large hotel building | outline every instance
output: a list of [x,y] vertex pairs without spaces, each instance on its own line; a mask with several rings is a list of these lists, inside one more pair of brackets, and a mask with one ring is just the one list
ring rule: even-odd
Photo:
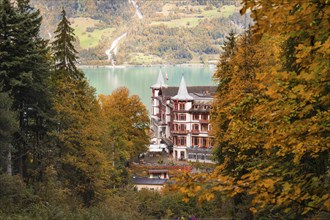
[[210,109],[213,98],[216,91],[216,86],[193,86],[187,87],[183,75],[179,87],[172,87],[165,85],[161,70],[156,83],[151,87],[152,91],[151,128],[154,136],[167,144],[175,160],[183,160],[205,162],[212,162],[211,158],[212,144],[210,134],[211,126],[209,122],[210,116]]

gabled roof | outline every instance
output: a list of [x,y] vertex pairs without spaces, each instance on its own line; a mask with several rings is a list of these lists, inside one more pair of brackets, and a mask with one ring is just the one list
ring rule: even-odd
[[164,98],[171,98],[171,97],[176,95],[178,92],[178,88],[180,87],[167,87],[165,88],[161,88],[161,93]]
[[162,73],[162,72],[160,69],[159,73],[156,83],[157,84],[152,85],[151,88],[159,89],[163,87],[167,87],[168,86],[164,83],[164,79]]
[[188,92],[186,84],[184,78],[184,76],[182,76],[182,77],[179,88],[177,95],[172,97],[172,99],[179,100],[193,100],[193,97],[188,94]]
[[[193,93],[200,94],[208,95],[208,96],[212,97],[215,95],[217,88],[217,86],[189,86],[191,87],[187,87],[188,93],[189,94]],[[168,87],[164,88],[161,88],[161,93],[164,98],[169,98],[174,96],[178,93],[179,87]]]
[[195,93],[204,94],[208,94],[212,96],[214,96],[217,90],[217,86],[190,86],[192,87],[187,87],[189,93]]

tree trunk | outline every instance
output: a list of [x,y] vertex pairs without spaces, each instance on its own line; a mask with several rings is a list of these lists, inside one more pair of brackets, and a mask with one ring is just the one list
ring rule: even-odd
[[12,176],[12,158],[11,149],[12,147],[10,143],[9,145],[7,157],[7,174],[11,176]]
[[19,156],[19,165],[18,163],[19,169],[19,173],[22,180],[23,180],[24,177],[23,172],[23,155],[21,150],[20,149]]

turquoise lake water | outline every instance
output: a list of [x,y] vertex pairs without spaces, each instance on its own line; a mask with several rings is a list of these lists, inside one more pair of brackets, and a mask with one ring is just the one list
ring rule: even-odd
[[[132,67],[82,67],[82,69],[90,83],[96,90],[97,94],[103,94],[107,95],[112,93],[112,91],[120,87],[127,87],[131,94],[138,95],[142,101],[147,107],[150,113],[151,103],[151,91],[150,87],[155,84],[160,70],[162,70],[165,82],[169,86],[179,86],[182,75],[184,75],[187,86],[217,85],[212,80],[213,73],[217,70],[215,66],[199,66],[177,65],[175,66],[168,66]],[[168,80],[165,79],[166,73],[168,76]]]

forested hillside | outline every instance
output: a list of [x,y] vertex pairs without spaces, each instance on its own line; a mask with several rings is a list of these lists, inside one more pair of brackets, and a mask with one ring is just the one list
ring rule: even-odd
[[54,28],[59,19],[58,13],[63,6],[68,12],[68,17],[75,29],[75,33],[78,40],[76,46],[79,52],[80,62],[87,64],[111,64],[106,53],[114,40],[126,32],[126,37],[119,41],[118,47],[111,57],[119,64],[182,63],[186,62],[199,63],[216,62],[223,43],[224,36],[232,29],[239,35],[251,22],[250,16],[244,17],[239,15],[240,2],[237,0],[217,1],[146,1],[142,0],[138,1],[127,0],[123,1],[116,0],[108,1],[53,1],[49,0],[35,1],[31,3],[42,12],[44,20],[41,32],[43,36],[52,40]]

